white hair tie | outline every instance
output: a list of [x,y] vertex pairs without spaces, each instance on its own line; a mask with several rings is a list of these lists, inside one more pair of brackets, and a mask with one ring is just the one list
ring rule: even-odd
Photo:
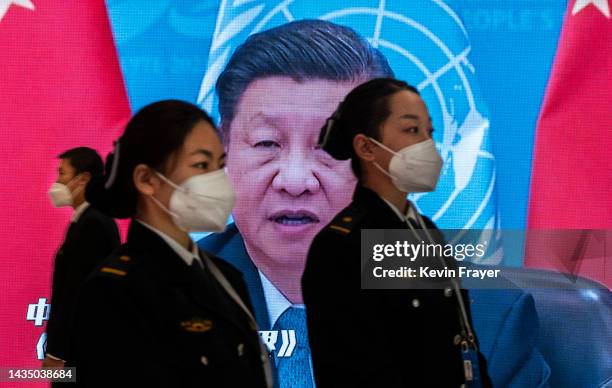
[[114,182],[116,178],[119,161],[120,144],[119,139],[115,142],[115,147],[113,153],[113,161],[111,169],[110,175],[104,186],[106,190],[110,189],[114,183]]
[[325,146],[329,138],[330,133],[333,127],[335,120],[332,118],[328,118],[326,126],[324,135],[322,140],[319,145],[322,149]]

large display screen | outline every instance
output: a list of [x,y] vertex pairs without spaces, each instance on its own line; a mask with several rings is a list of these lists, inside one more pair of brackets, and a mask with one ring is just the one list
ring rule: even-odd
[[[365,0],[333,1],[292,0],[150,1],[121,0],[70,2],[23,0],[0,5],[0,89],[1,173],[2,187],[0,302],[0,367],[38,367],[45,351],[45,323],[48,318],[53,259],[68,226],[70,211],[51,207],[46,191],[55,179],[59,153],[71,147],[90,146],[106,156],[131,113],[151,102],[171,98],[193,102],[207,110],[220,126],[228,153],[227,170],[238,198],[227,229],[222,235],[192,234],[201,246],[238,267],[245,276],[261,334],[274,360],[280,385],[313,386],[300,282],[308,248],[317,232],[350,203],[356,182],[348,162],[335,161],[316,146],[321,127],[351,89],[367,79],[373,63],[342,63],[342,51],[359,58],[360,50],[377,50],[388,63],[394,76],[416,87],[427,105],[435,130],[432,136],[445,164],[435,192],[410,195],[409,199],[440,228],[483,230],[488,249],[476,264],[520,267],[527,265],[567,270],[552,263],[531,262],[523,240],[504,241],[501,229],[523,230],[529,227],[595,229],[612,229],[612,217],[604,218],[598,211],[610,212],[610,159],[598,155],[598,142],[612,144],[607,117],[584,128],[602,136],[587,145],[593,162],[586,163],[586,172],[574,171],[581,166],[553,162],[555,156],[577,144],[570,131],[560,132],[567,145],[549,145],[550,127],[568,122],[545,114],[547,105],[563,106],[563,93],[554,85],[568,81],[559,67],[569,61],[561,43],[571,41],[570,28],[578,17],[610,19],[603,1],[546,0],[540,1]],[[559,201],[537,195],[544,190],[553,191],[555,181],[549,182],[550,170],[565,177],[559,182],[582,189],[568,191],[569,196],[583,195],[593,206],[581,208],[583,221],[557,224],[547,204]],[[583,264],[576,272],[609,285],[612,270],[604,258]],[[251,54],[230,58],[255,33],[270,40],[253,45]],[[215,84],[228,65],[237,69],[219,94]],[[302,310],[299,318],[287,321],[283,316],[292,306]],[[581,179],[586,174],[598,189],[590,190]],[[331,31],[336,39],[320,39],[320,30]],[[289,58],[290,66],[278,71],[274,68]],[[595,48],[612,54],[611,46]],[[571,104],[579,103],[573,92]]]

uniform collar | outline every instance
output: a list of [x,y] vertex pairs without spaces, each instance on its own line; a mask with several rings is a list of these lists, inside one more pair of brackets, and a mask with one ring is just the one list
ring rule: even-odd
[[83,202],[83,203],[76,208],[75,209],[71,217],[71,222],[74,223],[78,222],[79,219],[83,213],[89,206],[90,204],[86,201]]
[[383,197],[379,196],[393,211],[398,217],[401,221],[409,220],[411,219],[415,221],[417,221],[416,217],[416,213],[414,209],[414,205],[408,200],[407,201],[407,209],[404,215],[395,205],[394,205]]
[[354,212],[359,213],[368,214],[368,225],[373,229],[385,228],[392,229],[394,228],[399,229],[410,227],[409,222],[414,217],[417,225],[421,225],[422,220],[416,208],[410,203],[409,204],[413,212],[407,211],[405,215],[372,190],[359,184],[356,188],[351,206]]
[[360,204],[368,204],[368,207],[375,206],[381,210],[383,209],[388,209],[398,216],[398,217],[403,223],[408,219],[412,219],[416,220],[417,212],[412,203],[407,200],[408,204],[408,209],[404,215],[395,206],[372,190],[361,185],[357,185],[353,197],[353,201]]
[[189,266],[191,266],[194,260],[198,261],[202,267],[203,264],[199,254],[198,246],[192,240],[191,245],[191,251],[187,250],[183,246],[166,234],[157,229],[141,220],[135,219],[136,222],[140,223],[140,224],[156,234],[165,241],[171,249]]

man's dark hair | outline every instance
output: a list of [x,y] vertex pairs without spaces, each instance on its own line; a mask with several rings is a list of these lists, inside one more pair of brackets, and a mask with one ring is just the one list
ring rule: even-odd
[[93,177],[101,175],[103,170],[103,162],[99,154],[94,149],[87,147],[76,147],[68,150],[58,155],[58,158],[67,160],[75,170],[75,176],[82,173],[87,172]]
[[320,79],[341,82],[355,82],[381,77],[393,77],[393,72],[384,56],[351,28],[320,20],[301,20],[285,24],[250,36],[234,53],[216,83],[222,129],[226,136],[234,116],[236,107],[243,93],[251,82],[257,79],[275,76],[287,76],[298,82],[314,79]]
[[344,160],[351,159],[351,168],[359,179],[361,175],[361,167],[360,160],[354,151],[353,140],[357,134],[362,134],[380,141],[380,128],[382,124],[390,115],[389,100],[396,93],[402,91],[408,91],[419,95],[419,90],[403,81],[389,78],[379,78],[370,80],[356,87],[348,94],[322,128],[319,139],[319,143],[325,151],[338,160]]

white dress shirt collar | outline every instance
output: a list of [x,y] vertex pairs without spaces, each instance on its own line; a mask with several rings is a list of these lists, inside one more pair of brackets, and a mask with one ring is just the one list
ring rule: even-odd
[[271,283],[261,271],[258,271],[261,280],[264,296],[266,302],[270,323],[270,327],[273,328],[275,323],[285,310],[291,307],[305,308],[304,304],[292,304],[281,292],[275,285]]
[[191,241],[191,251],[187,250],[179,243],[169,236],[150,225],[146,223],[141,220],[136,219],[136,221],[161,237],[180,258],[190,267],[194,259],[198,261],[203,268],[203,264],[199,254],[198,246],[195,242]]
[[89,203],[85,200],[83,203],[76,208],[75,209],[71,217],[71,221],[72,223],[76,223],[85,210],[89,207]]

